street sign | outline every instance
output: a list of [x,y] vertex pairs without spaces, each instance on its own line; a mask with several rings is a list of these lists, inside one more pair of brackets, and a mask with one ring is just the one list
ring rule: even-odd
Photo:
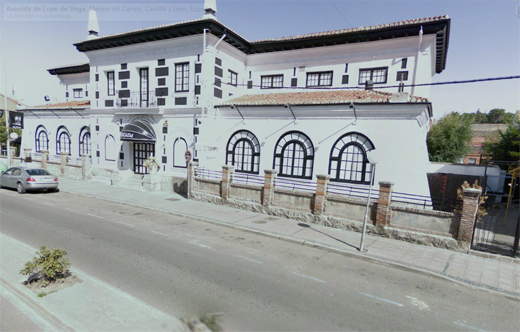
[[186,162],[190,162],[192,159],[192,154],[190,150],[186,150],[185,154],[185,158]]

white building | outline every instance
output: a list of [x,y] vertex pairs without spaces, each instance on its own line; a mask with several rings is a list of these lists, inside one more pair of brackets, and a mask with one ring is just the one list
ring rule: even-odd
[[[451,20],[446,16],[417,19],[375,26],[256,41],[248,41],[216,19],[214,1],[206,1],[206,15],[200,19],[112,35],[98,36],[96,23],[91,25],[89,38],[74,45],[90,59],[88,64],[51,69],[65,87],[68,101],[80,100],[80,94],[90,102],[90,108],[73,107],[66,110],[27,110],[22,144],[37,154],[45,147],[54,155],[69,151],[72,161],[87,152],[91,157],[94,175],[112,178],[117,183],[131,182],[147,172],[144,162],[152,154],[159,160],[163,177],[186,176],[185,150],[190,150],[201,167],[220,171],[223,164],[235,164],[236,171],[263,174],[264,169],[277,169],[280,176],[315,180],[315,174],[331,174],[331,180],[366,185],[371,172],[366,153],[374,149],[379,162],[375,181],[393,181],[396,191],[425,195],[429,195],[425,166],[428,162],[426,139],[433,108],[428,101],[429,87],[413,85],[431,83],[433,76],[445,68]],[[43,124],[49,142],[44,146],[40,138]],[[85,148],[87,130],[90,146]]]

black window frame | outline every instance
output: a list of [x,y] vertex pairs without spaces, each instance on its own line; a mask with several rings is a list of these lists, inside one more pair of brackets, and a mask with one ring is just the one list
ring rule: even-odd
[[110,96],[114,96],[115,94],[115,71],[109,71],[105,74],[107,74],[107,95]]
[[[306,78],[306,87],[313,87],[328,86],[332,86],[333,82],[333,71],[322,71],[320,72],[308,72]],[[321,84],[322,79],[322,75],[326,75],[324,74],[330,74],[330,84]],[[310,77],[311,76],[313,75],[317,75],[317,84],[309,85]]]
[[[49,149],[49,140],[47,131],[45,127],[46,126],[41,125],[39,126],[38,126],[35,132],[35,151],[40,153],[43,151],[48,151]],[[42,141],[43,137],[45,140]]]
[[[139,68],[140,86],[140,90],[139,97],[140,107],[148,107],[149,105],[149,69],[150,68],[147,67],[143,68]],[[146,75],[143,74],[146,73]]]
[[398,71],[396,75],[396,80],[397,82],[406,81],[408,80],[408,71]]
[[73,91],[73,98],[83,98],[83,89],[81,88],[74,88]]
[[239,130],[233,133],[228,141],[226,151],[226,165],[230,165],[235,166],[235,172],[242,173],[259,174],[260,148],[260,144],[257,137],[251,132],[247,130]]
[[[366,81],[370,80],[375,84],[386,84],[388,80],[388,67],[376,67],[372,68],[360,68],[359,71],[358,84],[360,85],[365,84]],[[374,78],[374,72],[378,71],[379,70],[385,70],[384,81],[375,81]],[[363,72],[368,72],[370,73],[370,77],[365,79],[367,80],[362,82],[362,73],[365,73]]]
[[[371,179],[373,170],[367,157],[367,152],[375,149],[374,145],[368,137],[358,132],[350,132],[339,137],[333,145],[331,149],[329,161],[329,169],[330,181],[335,182],[341,182],[359,184],[369,184]],[[341,168],[349,163],[350,167]],[[356,179],[356,175],[360,175],[359,180]],[[349,155],[356,158],[348,159]],[[349,177],[345,176],[348,171]],[[347,158],[344,157],[346,153]]]
[[[189,62],[185,62],[181,63],[176,63],[175,66],[175,92],[189,92]],[[179,78],[179,73],[181,73],[181,75]]]
[[85,155],[90,155],[91,150],[90,143],[91,139],[90,128],[87,126],[85,126],[81,128],[79,136],[79,154],[80,156]]
[[66,126],[59,126],[56,132],[56,154],[60,154],[63,152],[69,154],[67,155],[71,155],[71,136]]
[[229,84],[236,87],[237,85],[238,87],[238,73],[235,72],[231,70],[228,70],[228,76]]
[[[279,74],[275,75],[265,75],[261,76],[261,89],[270,89],[283,88],[284,75],[282,74]],[[279,86],[274,86],[275,78],[281,78],[281,85]],[[264,79],[269,79],[269,81],[270,81],[268,85],[264,85]]]
[[[299,131],[289,131],[280,137],[275,146],[275,149],[273,161],[273,169],[277,170],[280,177],[285,177],[307,179],[312,179],[315,150],[311,139],[305,134]],[[301,169],[302,170],[301,175],[295,175],[295,170]],[[286,156],[286,151],[292,154],[290,160]],[[283,171],[286,167],[290,169],[290,172]],[[303,156],[297,156],[296,153],[303,153]],[[298,152],[295,148],[299,148]]]

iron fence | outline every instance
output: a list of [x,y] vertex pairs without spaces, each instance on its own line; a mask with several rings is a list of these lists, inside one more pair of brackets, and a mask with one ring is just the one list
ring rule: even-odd
[[[330,182],[328,188],[328,193],[342,195],[363,199],[367,199],[370,190],[368,186],[354,185],[344,183]],[[370,199],[376,202],[379,196],[379,192],[376,188],[372,187],[370,194]]]
[[201,178],[204,179],[208,179],[221,181],[222,179],[222,171],[216,171],[203,168],[196,168],[195,171],[195,177]]
[[242,173],[238,172],[233,172],[231,178],[231,182],[234,183],[239,183],[243,184],[252,185],[263,186],[265,181],[265,177],[257,174]]
[[293,190],[311,191],[314,192],[316,191],[316,182],[312,182],[311,180],[299,180],[280,177],[277,177],[274,182],[275,189],[276,188],[283,188]]

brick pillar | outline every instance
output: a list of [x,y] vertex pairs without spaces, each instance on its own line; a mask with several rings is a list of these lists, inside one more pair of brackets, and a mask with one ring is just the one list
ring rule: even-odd
[[46,150],[42,150],[44,151],[41,151],[41,166],[43,169],[47,169],[47,164],[49,153],[50,152]]
[[232,180],[231,178],[234,171],[234,166],[231,166],[226,165],[222,166],[222,172],[221,193],[221,197],[227,200],[230,196],[230,185]]
[[275,180],[277,176],[277,171],[275,170],[264,170],[265,175],[264,176],[263,196],[262,201],[262,205],[266,207],[269,207],[272,203],[273,198],[274,196]]
[[376,225],[386,227],[390,222],[391,212],[390,207],[393,188],[394,183],[381,181],[379,183],[379,196],[377,206]]
[[28,163],[32,162],[32,149],[30,148],[26,149],[24,149],[24,154],[25,162],[29,162]]
[[187,198],[190,199],[193,197],[193,193],[195,190],[195,186],[194,188],[195,181],[194,176],[195,178],[195,172],[198,166],[198,162],[194,162],[192,161],[188,163],[188,170],[187,189]]
[[64,175],[66,170],[67,158],[68,160],[69,154],[65,152],[60,152],[60,156],[61,158],[60,163],[60,167],[61,175]]
[[473,230],[476,217],[478,210],[479,202],[479,198],[482,192],[481,189],[468,188],[464,188],[463,193],[463,204],[461,217],[459,226],[458,235],[458,240],[468,242],[470,242],[472,238]]
[[314,214],[318,215],[324,213],[325,211],[327,193],[327,189],[329,182],[330,179],[330,175],[316,175],[317,177],[317,183],[315,197],[314,210]]
[[91,164],[90,155],[85,154],[83,155],[82,156],[82,164],[81,168],[82,172],[82,178],[83,180],[90,179],[92,178],[91,171]]

